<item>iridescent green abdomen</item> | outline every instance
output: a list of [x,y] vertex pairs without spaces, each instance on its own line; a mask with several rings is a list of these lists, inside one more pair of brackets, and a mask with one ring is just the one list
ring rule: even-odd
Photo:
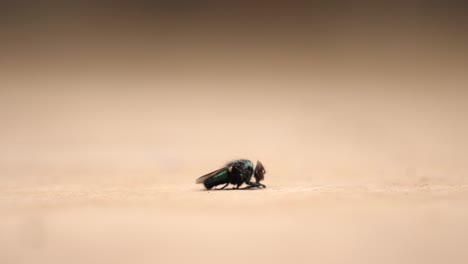
[[230,178],[228,169],[226,169],[219,171],[219,172],[205,180],[203,183],[206,188],[209,189],[213,188],[215,186],[228,183]]

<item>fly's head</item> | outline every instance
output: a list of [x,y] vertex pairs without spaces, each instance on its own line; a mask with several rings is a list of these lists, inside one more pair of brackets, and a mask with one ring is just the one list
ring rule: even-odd
[[256,180],[257,183],[263,180],[264,180],[264,176],[266,172],[264,167],[262,163],[259,161],[258,160],[255,169],[254,176]]

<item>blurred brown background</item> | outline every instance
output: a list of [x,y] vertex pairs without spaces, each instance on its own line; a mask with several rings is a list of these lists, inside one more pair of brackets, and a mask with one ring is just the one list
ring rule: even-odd
[[464,5],[426,1],[384,1],[262,2],[172,1],[152,2],[76,1],[10,2],[2,2],[1,67],[1,112],[2,117],[0,170],[3,184],[51,183],[92,181],[155,182],[173,183],[187,182],[205,170],[233,158],[245,157],[264,160],[272,174],[270,180],[314,181],[321,180],[415,182],[426,179],[453,183],[466,182],[466,116],[467,24]]
[[[464,263],[468,258],[463,252],[466,240],[468,164],[467,83],[468,49],[466,4],[458,1],[209,1],[1,1],[0,8],[0,203],[5,218],[0,230],[7,235],[0,242],[7,250],[1,256],[7,263],[114,262],[200,262],[212,254],[227,261],[239,261],[224,248],[258,247],[261,253],[243,252],[252,260],[268,262],[345,262]],[[260,159],[268,171],[265,182],[270,187],[262,192],[201,192],[194,179],[235,158]],[[292,246],[286,250],[281,242]]]

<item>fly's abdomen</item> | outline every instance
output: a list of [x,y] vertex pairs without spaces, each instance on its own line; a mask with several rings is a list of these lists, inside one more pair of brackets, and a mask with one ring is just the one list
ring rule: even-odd
[[208,189],[210,189],[217,185],[229,183],[229,179],[228,170],[224,170],[210,177],[203,182],[204,186]]

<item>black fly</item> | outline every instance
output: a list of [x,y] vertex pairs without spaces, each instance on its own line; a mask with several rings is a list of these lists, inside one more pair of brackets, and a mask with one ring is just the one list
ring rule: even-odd
[[[265,185],[260,183],[264,178],[264,174],[266,173],[265,169],[262,163],[258,160],[254,170],[251,160],[238,160],[227,163],[224,167],[200,177],[196,181],[197,184],[203,183],[206,189],[211,189],[215,186],[223,184],[225,185],[219,189],[224,189],[230,184],[237,185],[233,188],[238,189],[244,182],[247,186],[240,189],[257,188],[266,188]],[[255,178],[255,182],[251,182],[252,174]]]

